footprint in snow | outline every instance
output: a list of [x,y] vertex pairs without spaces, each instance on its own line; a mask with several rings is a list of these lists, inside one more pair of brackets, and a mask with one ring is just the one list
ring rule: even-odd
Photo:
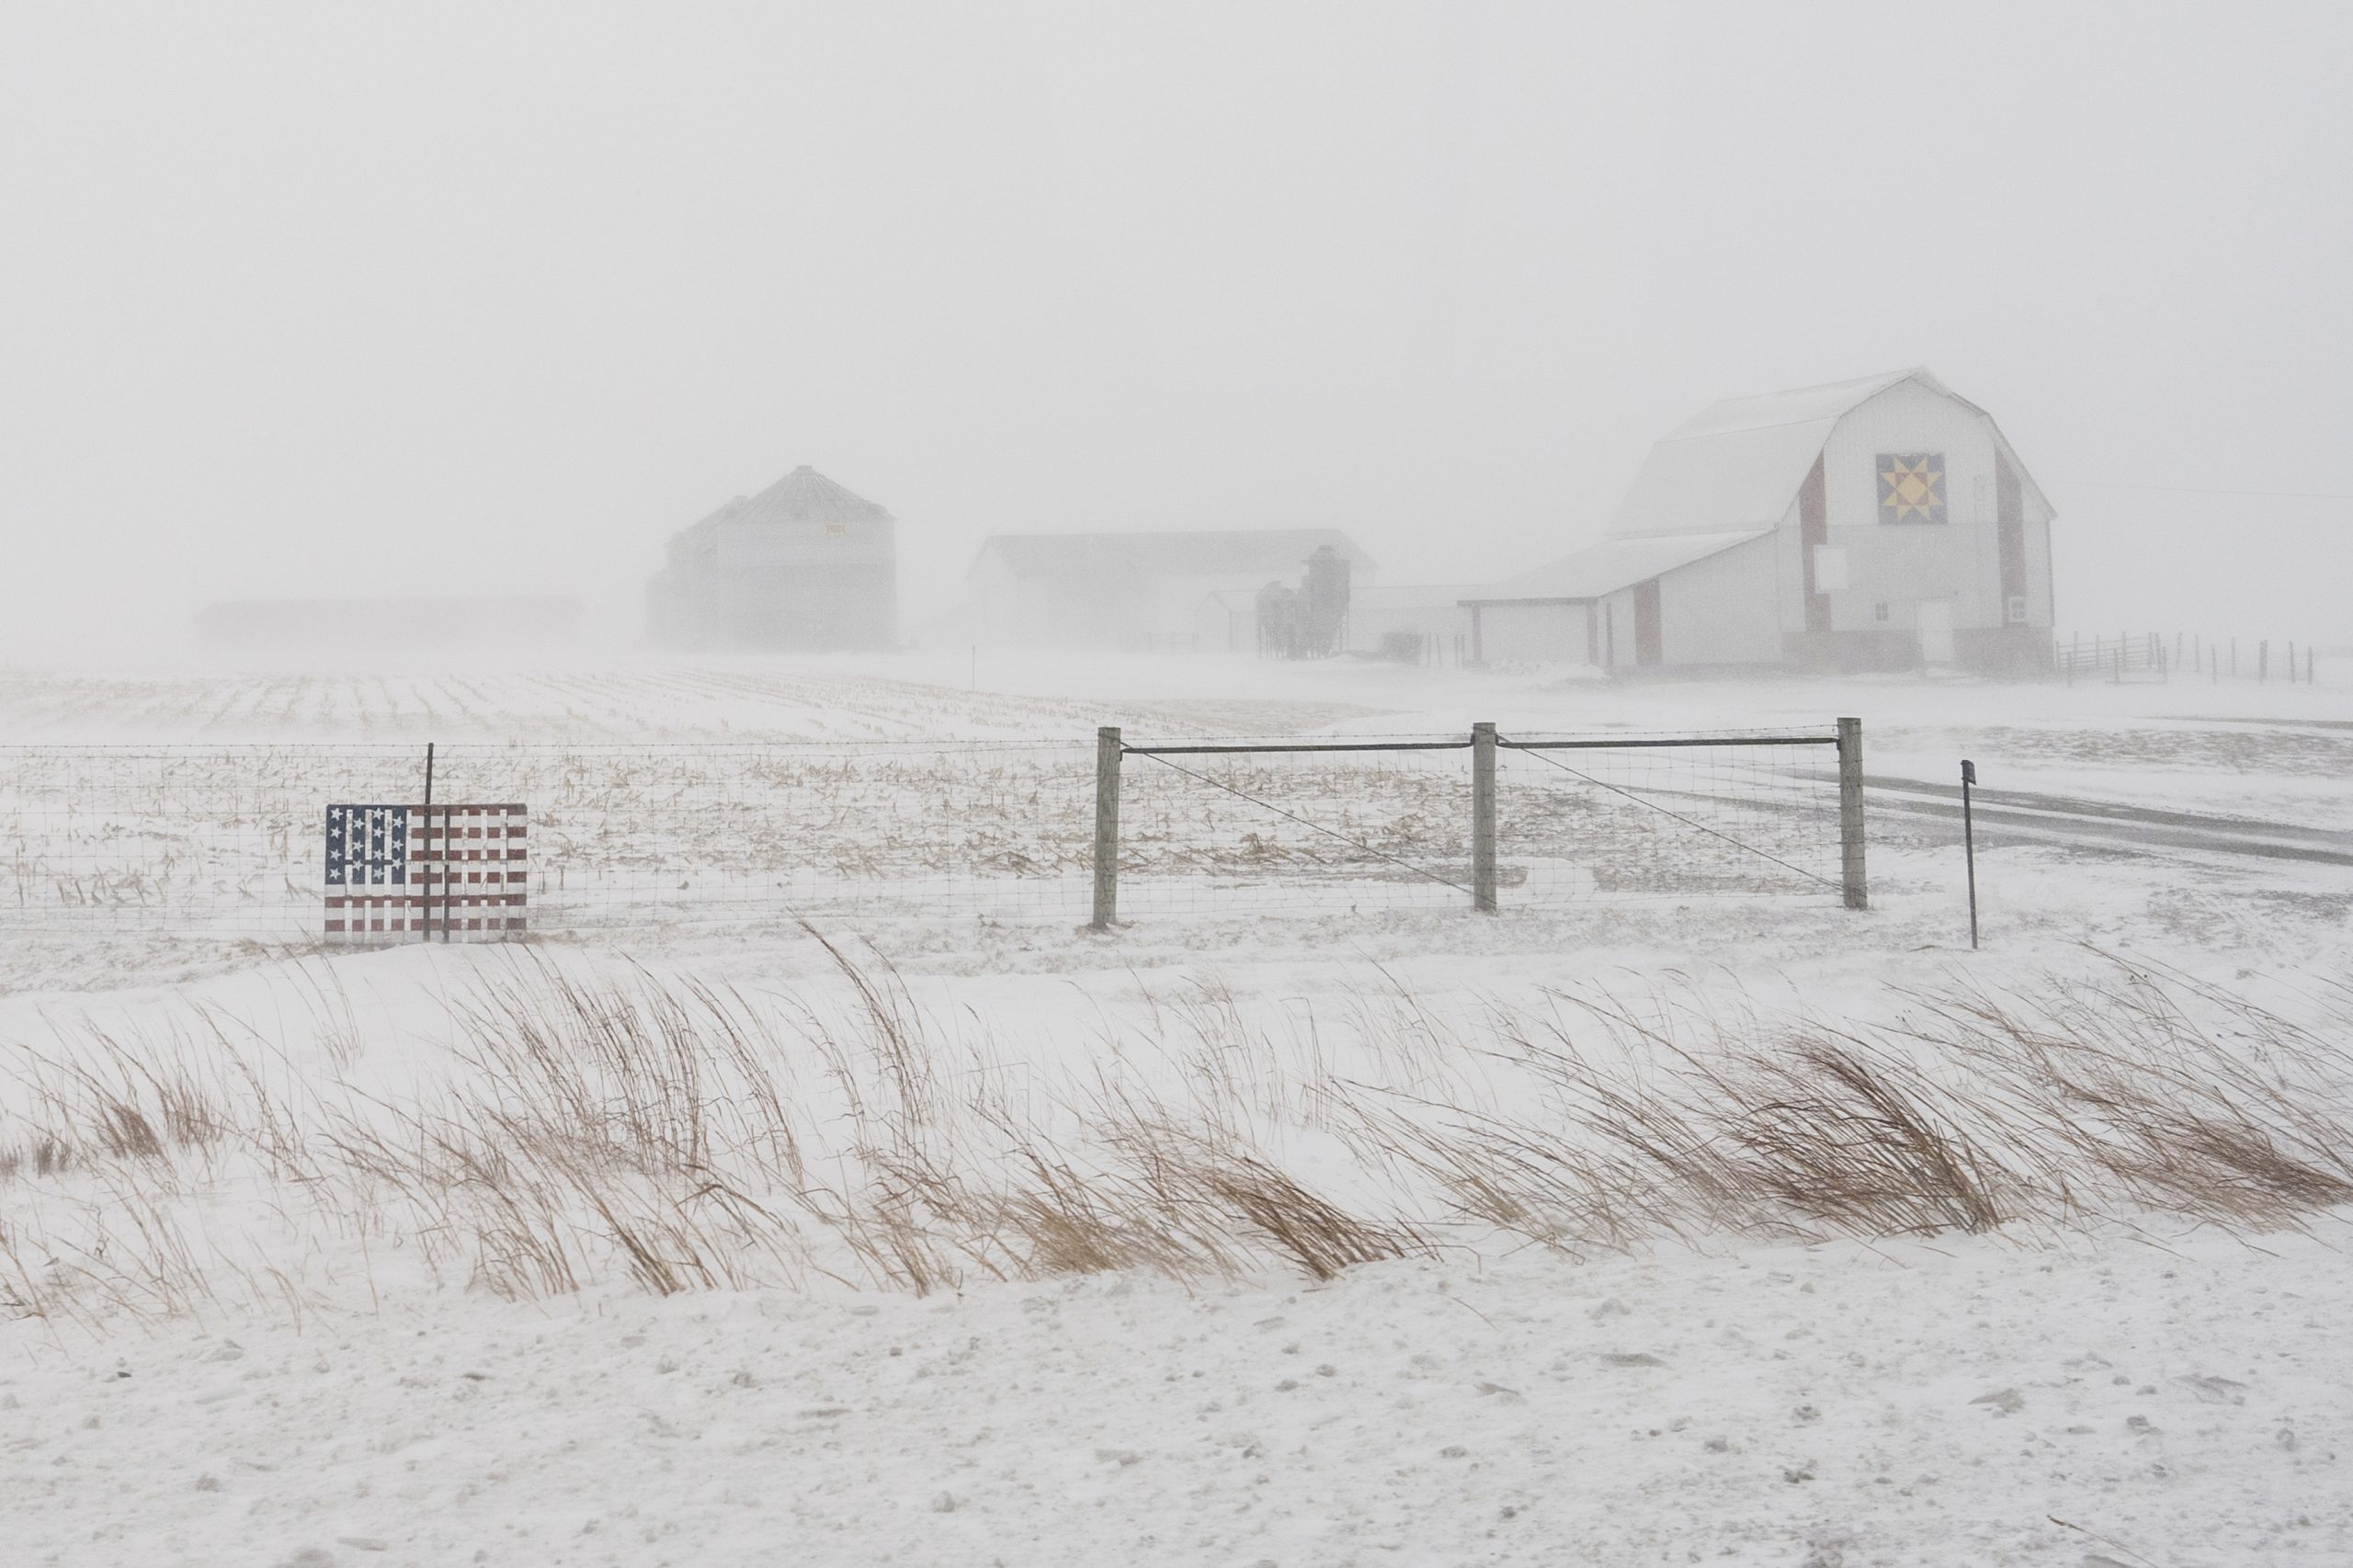
[[2226,1378],[2210,1375],[2181,1376],[2174,1381],[2188,1389],[2202,1403],[2241,1404],[2245,1403],[2244,1392],[2247,1385]]

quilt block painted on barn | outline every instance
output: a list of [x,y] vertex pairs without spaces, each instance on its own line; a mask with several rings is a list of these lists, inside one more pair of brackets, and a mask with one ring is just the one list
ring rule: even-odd
[[1946,470],[1943,453],[1881,454],[1878,459],[1881,522],[1891,523],[1915,522],[1938,524],[1947,522]]
[[528,811],[524,804],[378,805],[337,803],[325,809],[324,935],[330,942],[366,943],[411,940],[506,939],[526,932],[529,885]]

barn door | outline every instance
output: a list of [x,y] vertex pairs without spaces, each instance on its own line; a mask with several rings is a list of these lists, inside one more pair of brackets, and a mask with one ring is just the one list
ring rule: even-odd
[[1634,618],[1635,663],[1643,667],[1663,664],[1663,640],[1659,580],[1654,578],[1636,585],[1633,597]]
[[1956,662],[1952,601],[1946,599],[1923,599],[1916,603],[1916,625],[1921,663],[1927,667],[1949,667]]

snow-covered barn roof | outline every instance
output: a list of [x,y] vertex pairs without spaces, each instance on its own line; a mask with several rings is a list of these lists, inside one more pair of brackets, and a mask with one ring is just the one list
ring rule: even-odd
[[1909,381],[1950,400],[1983,420],[2027,486],[2034,483],[1984,410],[1960,398],[1926,369],[1917,367],[1841,382],[1720,401],[1656,442],[1605,531],[1612,539],[1709,535],[1746,528],[1769,528],[1781,521],[1840,419],[1872,398]]
[[1275,528],[1123,533],[1017,534],[990,536],[980,548],[981,559],[995,554],[1016,577],[1083,576],[1142,574],[1245,578],[1290,576],[1318,548],[1328,546],[1360,570],[1370,570],[1373,560],[1339,530],[1329,528]]
[[1463,597],[1465,604],[1539,600],[1585,600],[1597,598],[1767,535],[1770,528],[1739,531],[1607,540]]
[[725,522],[774,523],[893,521],[887,509],[855,494],[804,464],[752,497],[737,496],[690,528],[689,532]]

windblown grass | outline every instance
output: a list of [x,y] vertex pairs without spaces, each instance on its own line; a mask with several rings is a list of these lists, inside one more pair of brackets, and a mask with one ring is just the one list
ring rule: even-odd
[[1335,1009],[1252,1007],[1211,982],[1160,992],[1077,1054],[977,1019],[930,1018],[884,960],[829,945],[840,983],[801,995],[753,994],[637,971],[597,973],[521,955],[451,1003],[447,1052],[398,1089],[372,1084],[347,1004],[319,987],[301,1049],[212,1010],[156,1036],[85,1028],[10,1051],[0,1131],[0,1311],[71,1320],[280,1302],[297,1312],[377,1293],[382,1276],[525,1301],[624,1280],[654,1293],[832,1283],[919,1292],[1134,1268],[1187,1280],[1287,1269],[1320,1281],[1367,1262],[1531,1243],[1581,1256],[1720,1237],[1889,1237],[2174,1221],[2250,1233],[2303,1225],[2353,1199],[2353,991],[2321,982],[2286,1010],[2120,962],[2092,977],[1890,994],[1881,1023],[1722,1009],[1692,991],[1447,1013],[1391,981]]

